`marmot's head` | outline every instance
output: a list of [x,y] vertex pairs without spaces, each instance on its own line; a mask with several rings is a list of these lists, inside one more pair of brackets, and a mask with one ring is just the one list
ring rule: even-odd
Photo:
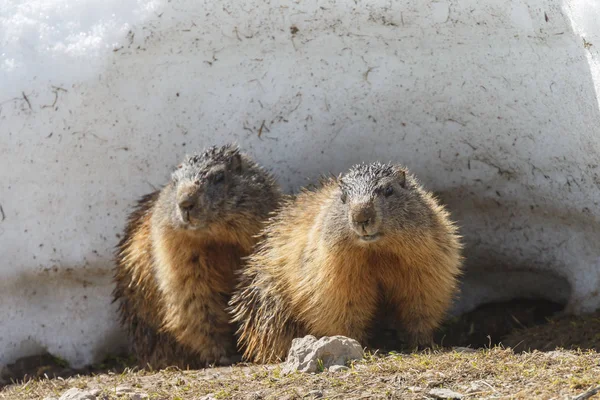
[[279,190],[273,178],[248,157],[240,152],[237,146],[229,144],[221,147],[213,146],[202,152],[186,157],[184,161],[172,174],[172,195],[171,223],[178,227],[186,229],[204,229],[215,223],[228,223],[242,216],[254,216],[258,218],[265,218],[275,205],[279,197]]
[[352,243],[363,246],[368,246],[376,243],[381,244],[401,238],[403,234],[408,241],[411,234],[416,234],[431,227],[433,213],[424,197],[424,192],[414,177],[403,166],[391,164],[372,163],[355,165],[347,172],[339,177],[334,184],[337,186],[333,192],[332,206],[327,212],[323,227],[327,240],[331,245]]

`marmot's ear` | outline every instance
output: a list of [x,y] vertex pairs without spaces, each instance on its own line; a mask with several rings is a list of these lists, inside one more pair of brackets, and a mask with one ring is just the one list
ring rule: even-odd
[[406,169],[400,166],[394,166],[393,171],[394,169],[394,174],[399,183],[402,188],[406,188]]
[[230,171],[237,172],[237,173],[242,172],[242,170],[246,167],[244,161],[239,153],[235,153],[237,154],[234,154],[230,161],[229,167]]

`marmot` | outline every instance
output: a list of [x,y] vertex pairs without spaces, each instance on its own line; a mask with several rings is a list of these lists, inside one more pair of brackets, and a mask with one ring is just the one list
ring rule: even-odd
[[390,164],[373,163],[356,165],[339,178],[326,178],[314,189],[304,190],[294,199],[288,198],[263,231],[264,237],[248,260],[241,274],[241,281],[230,302],[231,319],[238,324],[238,345],[244,352],[244,358],[257,362],[272,362],[284,359],[293,339],[309,334],[316,336],[345,335],[363,343],[374,326],[377,312],[387,307],[408,334],[410,344],[431,345],[433,332],[441,322],[457,290],[457,281],[462,265],[462,245],[454,223],[450,221],[448,212],[417,181],[403,166]]
[[235,353],[234,330],[226,307],[236,283],[235,274],[242,264],[242,259],[252,251],[264,222],[278,203],[281,193],[273,177],[232,144],[221,147],[212,147],[201,153],[190,156],[173,172],[171,181],[160,190],[143,197],[134,212],[130,215],[124,236],[118,245],[116,260],[114,301],[119,301],[120,320],[129,332],[133,353],[140,365],[158,368],[173,366],[195,368],[213,364],[226,364]]

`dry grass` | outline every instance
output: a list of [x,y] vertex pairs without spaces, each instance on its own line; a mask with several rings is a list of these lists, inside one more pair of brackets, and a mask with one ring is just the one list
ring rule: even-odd
[[[522,303],[489,306],[455,321],[440,332],[444,339],[437,342],[453,345],[468,343],[474,346],[493,345],[492,337],[500,337],[503,343],[521,350],[534,349],[548,350],[560,346],[571,349],[591,349],[587,350],[569,350],[516,352],[500,347],[463,352],[442,349],[410,354],[393,354],[385,356],[368,356],[365,360],[355,363],[348,372],[333,373],[281,375],[279,366],[239,365],[234,367],[187,371],[172,370],[152,371],[135,371],[127,368],[124,373],[104,372],[108,370],[120,370],[132,360],[115,358],[91,367],[86,371],[98,371],[96,375],[79,376],[66,379],[39,379],[8,386],[0,390],[0,399],[42,399],[46,397],[58,397],[66,390],[73,387],[99,391],[98,400],[131,399],[129,394],[117,396],[117,387],[124,385],[153,399],[199,399],[211,393],[214,399],[306,399],[319,397],[331,399],[365,399],[370,398],[427,399],[431,389],[443,387],[461,393],[468,399],[570,399],[600,385],[600,313],[584,316],[555,318],[540,326],[534,326],[547,315]],[[39,376],[77,372],[67,368],[64,361],[49,356],[28,359],[12,369],[16,376]],[[529,329],[515,329],[514,320],[518,326],[529,325]]]
[[490,350],[480,350],[473,352],[433,351],[411,354],[393,354],[382,357],[372,356],[351,366],[349,372],[282,375],[277,365],[262,366],[250,365],[192,371],[164,370],[156,372],[128,370],[121,374],[105,374],[64,379],[44,379],[6,387],[0,393],[0,399],[42,399],[47,396],[56,397],[71,387],[102,390],[97,399],[118,399],[116,388],[121,385],[127,385],[142,393],[148,394],[150,399],[198,399],[210,393],[217,399],[295,399],[320,397],[331,399],[387,398],[424,399],[432,388],[443,387],[463,394],[468,398],[545,399],[569,399],[600,384],[600,356],[594,351],[572,351],[560,350],[549,352],[514,353],[509,349],[497,347]]

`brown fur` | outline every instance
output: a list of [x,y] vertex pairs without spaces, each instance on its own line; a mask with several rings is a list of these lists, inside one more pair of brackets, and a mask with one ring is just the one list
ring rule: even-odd
[[124,236],[118,246],[118,266],[115,271],[115,278],[116,286],[113,294],[115,299],[119,301],[119,312],[123,324],[128,328],[132,341],[132,352],[136,357],[138,364],[144,367],[148,365],[158,367],[168,364],[174,358],[182,360],[178,363],[182,368],[194,363],[186,359],[187,350],[178,345],[173,337],[167,333],[159,333],[157,327],[161,327],[164,308],[158,287],[154,278],[152,257],[151,228],[150,220],[153,206],[156,202],[159,192],[157,191],[142,198],[129,218]]
[[279,197],[279,192],[271,178],[265,173],[264,190],[259,187],[252,195],[265,195],[260,209],[255,212],[243,211],[227,211],[230,215],[215,220],[203,229],[182,229],[171,210],[177,184],[172,182],[159,192],[155,192],[142,198],[134,212],[130,215],[124,237],[118,245],[114,298],[119,301],[121,320],[128,329],[132,343],[132,350],[140,365],[158,368],[173,366],[196,368],[212,364],[227,364],[236,352],[232,326],[226,308],[235,284],[235,274],[241,266],[243,257],[249,255],[270,209],[274,207]]
[[[271,362],[284,358],[293,338],[310,334],[317,336],[345,335],[364,343],[373,327],[375,315],[383,307],[388,307],[409,334],[413,343],[422,344],[430,343],[433,331],[440,324],[457,288],[457,279],[462,261],[460,253],[461,247],[455,227],[448,218],[448,214],[429,193],[424,191],[413,182],[422,208],[423,224],[417,223],[405,231],[387,232],[385,237],[367,245],[345,238],[332,240],[324,231],[324,222],[338,205],[340,186],[336,179],[329,179],[319,188],[303,191],[295,200],[289,199],[265,230],[266,238],[251,257],[243,274],[241,286],[231,300],[234,320],[240,323],[238,345],[243,348],[245,358],[258,362]],[[335,221],[342,227],[346,221]]]

